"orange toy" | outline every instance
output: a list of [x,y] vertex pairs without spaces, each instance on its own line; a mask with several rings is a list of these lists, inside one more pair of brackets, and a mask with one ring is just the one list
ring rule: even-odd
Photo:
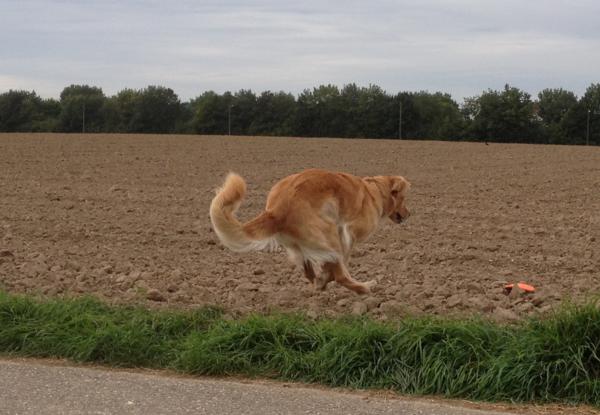
[[[535,287],[532,286],[523,282],[519,282],[517,285],[520,289],[528,293],[532,293],[535,292]],[[510,292],[514,286],[514,284],[507,284],[504,288],[509,294]]]

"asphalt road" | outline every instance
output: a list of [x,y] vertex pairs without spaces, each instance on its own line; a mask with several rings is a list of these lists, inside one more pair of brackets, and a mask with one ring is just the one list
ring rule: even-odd
[[350,393],[287,385],[277,383],[229,381],[187,377],[144,371],[127,371],[81,367],[74,367],[34,360],[20,360],[0,360],[0,414],[70,415],[81,414],[139,414],[144,415],[167,414],[197,414],[224,415],[240,414],[280,415],[335,414],[456,415],[500,415],[504,413],[467,409],[440,403],[371,396],[361,393]]

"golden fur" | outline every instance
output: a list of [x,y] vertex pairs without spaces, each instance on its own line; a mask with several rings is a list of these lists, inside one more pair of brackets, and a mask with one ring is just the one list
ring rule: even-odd
[[210,215],[214,230],[223,244],[235,252],[243,252],[281,246],[286,249],[291,260],[304,269],[305,276],[318,289],[323,290],[329,281],[335,281],[360,294],[368,293],[376,281],[361,283],[351,278],[347,266],[350,252],[354,244],[364,240],[373,233],[382,218],[388,217],[399,224],[410,215],[404,203],[410,184],[402,176],[380,176],[360,178],[349,174],[313,169],[286,177],[274,185],[268,196],[265,211],[253,219],[243,224],[238,221],[235,214],[246,192],[246,184],[238,174],[230,173],[212,201],[210,208]]

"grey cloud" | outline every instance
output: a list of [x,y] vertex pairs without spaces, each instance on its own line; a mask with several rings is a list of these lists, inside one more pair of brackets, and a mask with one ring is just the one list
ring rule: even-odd
[[600,4],[594,1],[491,1],[485,0],[365,1],[309,1],[290,5],[280,1],[82,1],[0,0],[2,12],[0,16],[0,91],[12,88],[34,89],[43,96],[57,96],[63,87],[72,83],[87,83],[100,86],[110,95],[125,87],[140,88],[150,84],[170,86],[185,100],[209,89],[220,91],[249,88],[259,91],[269,89],[296,92],[324,83],[378,84],[390,92],[425,89],[449,92],[457,99],[477,94],[488,88],[501,88],[507,81],[534,94],[541,88],[561,86],[581,94],[590,82],[597,82],[600,65],[600,29],[596,22]]

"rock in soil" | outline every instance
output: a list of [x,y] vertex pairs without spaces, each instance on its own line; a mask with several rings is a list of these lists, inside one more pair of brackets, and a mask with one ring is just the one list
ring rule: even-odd
[[447,306],[450,308],[454,308],[458,306],[463,304],[463,298],[458,294],[454,294],[456,295],[453,295],[447,299]]
[[236,289],[236,291],[258,291],[259,287],[259,285],[254,283],[248,282],[247,282],[240,284]]
[[167,301],[165,297],[159,290],[155,289],[150,289],[147,293],[146,295],[147,299],[154,301],[161,302]]
[[401,302],[394,300],[390,300],[385,302],[381,303],[380,307],[379,307],[381,311],[385,314],[390,316],[395,315],[402,313],[403,309],[403,305]]
[[505,322],[510,321],[515,321],[519,319],[518,315],[513,311],[512,310],[498,307],[494,311],[493,315],[496,320]]
[[363,302],[357,302],[353,304],[351,312],[354,315],[362,315],[367,313],[368,309],[367,305]]
[[381,304],[381,300],[379,298],[373,297],[372,296],[365,299],[364,302],[367,307],[367,310],[370,311],[376,308]]
[[536,297],[532,299],[531,302],[535,307],[541,307],[541,306],[544,302],[544,298],[538,297]]

